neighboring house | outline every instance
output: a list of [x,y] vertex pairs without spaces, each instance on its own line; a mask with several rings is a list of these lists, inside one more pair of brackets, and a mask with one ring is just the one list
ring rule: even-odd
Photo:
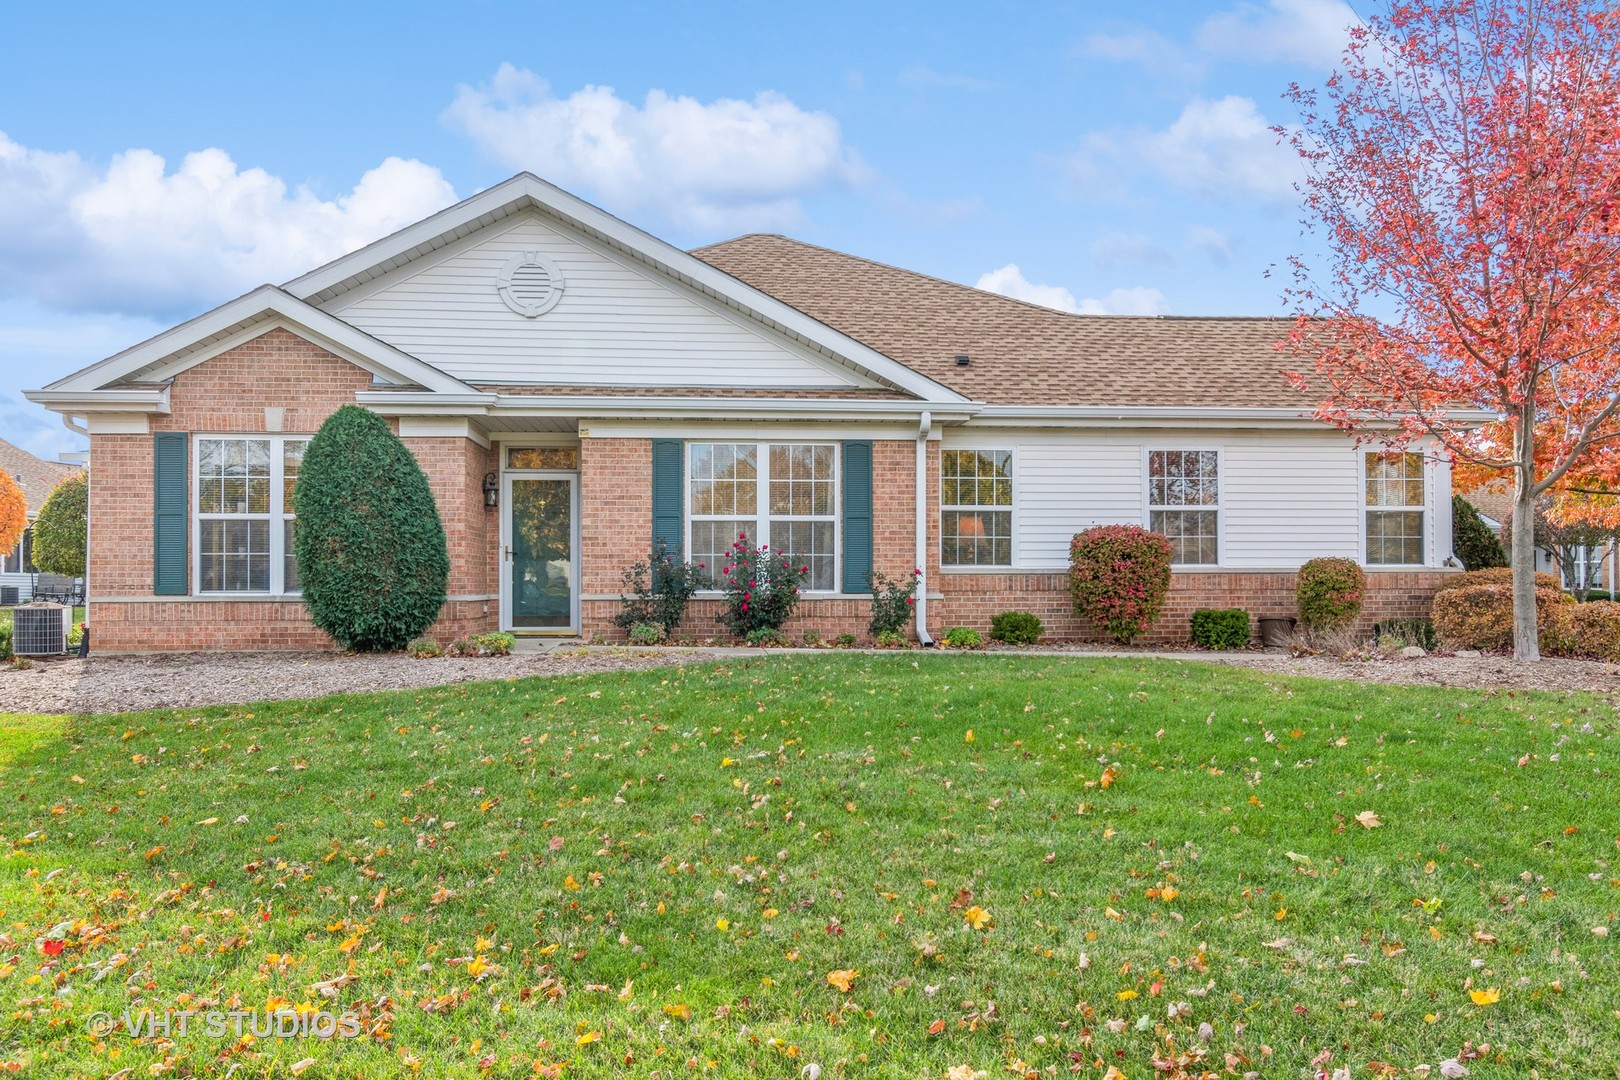
[[[1593,589],[1613,593],[1620,588],[1620,556],[1613,542],[1602,545],[1574,547],[1572,565],[1561,566],[1551,549],[1537,547],[1534,570],[1559,575],[1566,589],[1582,588],[1589,580]],[[1463,494],[1475,508],[1484,522],[1501,540],[1503,525],[1512,517],[1513,495],[1503,491],[1487,489]]]
[[[435,631],[441,636],[499,628],[615,637],[621,570],[661,540],[715,569],[739,532],[808,563],[811,578],[789,631],[865,632],[874,570],[897,580],[925,570],[918,612],[926,629],[985,625],[999,610],[1033,610],[1059,638],[1088,632],[1072,615],[1065,570],[1071,536],[1095,523],[1138,522],[1170,535],[1178,558],[1170,600],[1153,640],[1185,640],[1192,609],[1240,605],[1257,614],[1294,614],[1294,571],[1312,556],[1348,556],[1369,567],[1366,619],[1422,615],[1451,551],[1448,465],[1418,453],[1387,458],[1308,418],[1312,403],[1288,388],[1276,344],[1291,323],[1245,318],[1113,318],[1070,315],[775,236],[749,236],[685,253],[526,173],[457,205],[281,286],[265,286],[28,396],[87,430],[91,444],[91,616],[98,646],[109,649],[302,647],[322,644],[297,595],[291,492],[306,441],[335,407],[356,402],[389,418],[427,472],[449,537],[450,595]],[[714,635],[717,599],[699,597],[683,629],[695,638]]]
[[[0,470],[11,475],[22,490],[27,508],[27,519],[31,523],[56,485],[65,477],[78,470],[78,465],[44,460],[4,440],[0,440]],[[0,590],[17,589],[19,602],[32,599],[35,586],[41,576],[36,573],[31,561],[31,526],[12,551],[0,553]]]

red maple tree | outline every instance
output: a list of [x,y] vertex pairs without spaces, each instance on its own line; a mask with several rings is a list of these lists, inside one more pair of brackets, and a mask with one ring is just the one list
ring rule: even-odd
[[[1358,439],[1428,450],[1451,458],[1464,485],[1498,477],[1512,484],[1518,520],[1531,520],[1538,495],[1580,488],[1606,490],[1620,470],[1620,150],[1620,14],[1597,0],[1457,0],[1450,2],[1394,2],[1353,30],[1340,67],[1320,90],[1290,87],[1302,124],[1285,133],[1304,162],[1303,202],[1307,229],[1323,240],[1327,255],[1320,269],[1296,257],[1290,297],[1302,319],[1289,345],[1316,370],[1293,375],[1299,385],[1319,388],[1319,418],[1356,432]],[[1535,620],[1532,529],[1515,530],[1512,554],[1516,659],[1539,660]]]

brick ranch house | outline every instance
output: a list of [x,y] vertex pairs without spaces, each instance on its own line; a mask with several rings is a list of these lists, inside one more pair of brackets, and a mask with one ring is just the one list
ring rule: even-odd
[[[1448,465],[1431,455],[1381,456],[1318,423],[1279,374],[1281,323],[1270,319],[1090,317],[1066,314],[776,236],[754,235],[684,252],[527,173],[287,283],[259,289],[28,395],[89,436],[91,472],[89,600],[97,647],[109,650],[296,648],[325,645],[299,601],[290,497],[305,441],[337,406],[355,402],[388,418],[428,474],[449,539],[450,595],[434,631],[440,637],[496,629],[615,637],[621,571],[659,538],[712,567],[739,531],[810,564],[809,590],[787,630],[865,633],[873,571],[897,578],[925,570],[918,612],[931,635],[955,625],[983,628],[998,611],[1031,609],[1058,639],[1088,635],[1071,611],[1065,574],[1070,537],[1095,523],[1138,522],[1169,535],[1178,555],[1171,597],[1153,640],[1185,640],[1194,608],[1240,606],[1257,615],[1293,615],[1295,570],[1316,555],[1351,556],[1369,569],[1365,620],[1421,615],[1451,553]],[[718,600],[699,597],[683,631],[711,637]]]

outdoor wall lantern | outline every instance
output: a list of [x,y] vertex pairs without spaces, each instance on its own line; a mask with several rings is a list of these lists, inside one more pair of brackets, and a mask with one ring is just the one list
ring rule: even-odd
[[497,507],[499,487],[497,474],[493,471],[486,474],[483,480],[482,489],[486,509],[493,509]]

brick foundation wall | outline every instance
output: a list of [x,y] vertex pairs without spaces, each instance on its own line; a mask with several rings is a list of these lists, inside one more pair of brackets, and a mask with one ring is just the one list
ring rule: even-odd
[[[939,605],[948,626],[965,626],[987,632],[992,615],[1009,610],[1031,611],[1043,620],[1047,638],[1057,641],[1103,641],[1104,635],[1074,614],[1066,573],[1025,574],[1003,573],[999,574],[947,574],[939,580],[944,599]],[[1259,617],[1296,617],[1295,572],[1174,572],[1163,614],[1141,644],[1181,644],[1189,641],[1191,612],[1203,608],[1243,608],[1252,615],[1251,632],[1257,635]],[[1356,629],[1369,631],[1374,623],[1393,618],[1427,618],[1434,589],[1454,570],[1368,571],[1367,594]]]
[[[87,577],[91,602],[92,646],[98,651],[240,650],[332,647],[330,639],[312,626],[301,601],[294,598],[153,597],[152,532],[152,435],[96,435],[90,438],[90,535]],[[230,434],[313,434],[332,412],[372,385],[371,374],[284,329],[274,329],[176,376],[171,391],[171,413],[151,417],[150,430]],[[484,473],[495,466],[491,452],[462,438],[407,438],[429,479],[450,541],[452,597],[493,597],[498,522],[495,513],[483,510],[480,486]],[[494,629],[498,615],[495,600],[464,599],[448,602],[431,632],[442,638]],[[265,408],[284,409],[280,432],[268,432]],[[188,539],[188,557],[196,560],[195,541]],[[195,455],[187,453],[195,487]]]

